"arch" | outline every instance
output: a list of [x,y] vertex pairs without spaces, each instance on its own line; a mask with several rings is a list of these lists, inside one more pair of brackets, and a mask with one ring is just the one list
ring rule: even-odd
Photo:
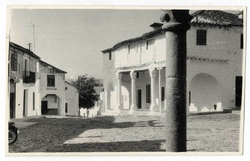
[[221,105],[220,100],[220,90],[218,82],[214,76],[204,73],[200,73],[193,77],[193,78],[191,81],[189,91],[189,100],[190,102],[189,111],[210,111],[219,110]]
[[61,109],[62,99],[60,97],[55,94],[47,94],[43,96],[41,100],[41,114],[44,115],[60,115],[61,110],[60,107]]

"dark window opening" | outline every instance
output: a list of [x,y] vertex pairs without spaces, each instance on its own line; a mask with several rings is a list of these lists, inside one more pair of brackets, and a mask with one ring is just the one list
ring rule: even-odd
[[136,72],[136,78],[139,78],[139,72]]
[[161,89],[161,101],[164,101],[165,99],[165,90],[163,86]]
[[244,42],[243,38],[243,34],[241,34],[240,41],[240,49],[243,49]]
[[65,103],[65,113],[68,113],[68,103]]
[[146,87],[146,103],[151,103],[151,85],[147,84]]
[[130,45],[128,45],[128,54],[130,54]]
[[207,31],[205,30],[197,30],[196,44],[199,45],[206,45],[207,41],[206,43],[207,35]]
[[50,87],[54,87],[55,85],[55,75],[47,75],[47,86]]
[[112,58],[112,54],[113,53],[109,52],[109,60],[113,59]]

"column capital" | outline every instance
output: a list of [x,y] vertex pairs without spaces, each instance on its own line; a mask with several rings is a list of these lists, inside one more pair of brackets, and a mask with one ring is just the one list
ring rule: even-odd
[[136,77],[136,72],[135,71],[131,71],[130,73],[131,79],[135,79]]
[[164,68],[162,67],[158,67],[157,70],[162,70]]
[[150,77],[156,77],[157,71],[156,72],[155,68],[151,68],[149,69]]
[[189,23],[192,18],[193,17],[189,14],[189,10],[164,10],[164,12],[161,16],[160,19],[163,24],[162,29],[167,30],[177,30],[175,29],[188,30],[190,28],[190,24]]
[[120,72],[116,72],[116,77],[117,79],[121,79],[122,77],[122,73]]

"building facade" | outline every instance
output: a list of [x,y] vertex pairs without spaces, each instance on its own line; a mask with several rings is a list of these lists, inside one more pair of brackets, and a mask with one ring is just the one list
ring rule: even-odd
[[[207,11],[203,10],[192,13],[191,28],[187,32],[187,111],[221,111],[226,108],[233,108],[241,106],[243,55],[243,20],[236,15],[221,11],[213,10]],[[163,23],[152,23],[153,30],[138,37],[123,41],[116,44],[111,48],[103,50],[103,67],[104,77],[103,79],[104,91],[101,95],[102,101],[101,110],[103,114],[110,114],[133,113],[137,111],[145,111],[151,113],[162,113],[166,108],[165,89],[165,71],[170,69],[166,63],[166,53],[169,52],[165,45],[172,42],[166,38],[166,33],[162,28]]]
[[33,52],[14,43],[10,42],[9,53],[9,72],[8,76],[9,80],[9,104],[10,118],[20,118],[32,116],[51,115],[78,115],[78,102],[79,97],[77,89],[65,81],[65,76],[66,72],[51,65],[43,61],[36,55]]
[[37,115],[38,111],[37,112],[37,107],[39,107],[39,84],[37,80],[39,71],[39,63],[40,57],[39,57],[29,50],[22,47],[14,43],[10,42],[9,49],[9,71],[8,75],[9,81],[9,103],[10,107],[9,110],[10,114],[10,118],[21,118],[23,117]]

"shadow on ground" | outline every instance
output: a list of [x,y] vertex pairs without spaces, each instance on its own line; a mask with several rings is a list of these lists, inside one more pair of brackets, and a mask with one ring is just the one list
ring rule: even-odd
[[137,126],[138,124],[146,127],[149,126],[157,126],[159,125],[154,123],[155,120],[150,119],[142,121],[136,120],[136,118],[131,118],[131,122],[115,122],[115,117],[111,116],[101,116],[103,117],[87,118],[89,119],[83,118],[35,118],[24,120],[27,122],[35,122],[37,123],[20,129],[19,137],[17,142],[9,147],[9,152],[13,153],[18,152],[61,152],[65,151],[72,152],[107,152],[112,151],[116,152],[143,151],[160,151],[161,142],[165,140],[141,141],[116,142],[100,143],[91,143],[77,144],[65,145],[64,142],[71,139],[76,137],[86,131],[92,129],[100,129],[123,128],[127,128]]

